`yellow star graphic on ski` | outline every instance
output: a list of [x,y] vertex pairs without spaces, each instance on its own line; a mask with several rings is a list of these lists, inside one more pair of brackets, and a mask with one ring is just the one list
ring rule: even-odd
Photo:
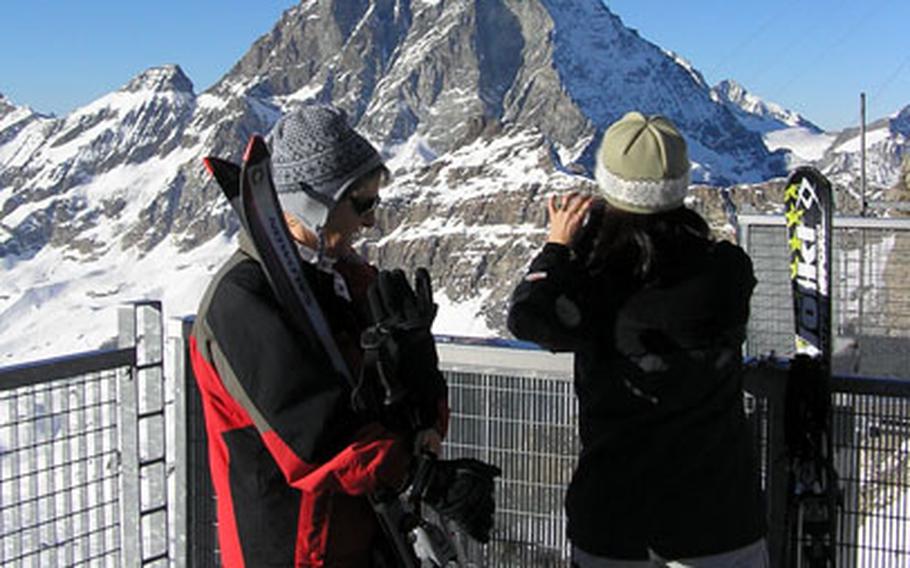
[[786,224],[788,228],[802,223],[802,219],[805,211],[796,208],[795,204],[791,204],[785,216],[786,218]]
[[794,183],[789,185],[786,189],[784,194],[784,198],[785,202],[792,200],[794,202],[798,200],[799,196],[799,185]]

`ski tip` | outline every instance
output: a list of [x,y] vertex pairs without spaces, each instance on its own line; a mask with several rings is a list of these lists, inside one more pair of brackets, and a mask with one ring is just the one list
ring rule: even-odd
[[259,159],[264,156],[268,156],[269,152],[264,138],[260,134],[255,134],[251,136],[244,154],[244,162],[248,162]]
[[801,165],[794,169],[791,175],[796,176],[794,175],[803,174],[801,175],[812,174],[822,176],[819,170],[813,166],[807,165]]
[[209,174],[213,176],[215,175],[214,166],[212,162],[214,158],[206,156],[202,158],[203,163],[205,167]]
[[825,175],[821,173],[818,169],[812,166],[803,165],[798,167],[789,175],[787,185],[792,185],[800,182],[804,179],[808,179],[809,182],[817,186],[826,187],[830,187],[830,182]]

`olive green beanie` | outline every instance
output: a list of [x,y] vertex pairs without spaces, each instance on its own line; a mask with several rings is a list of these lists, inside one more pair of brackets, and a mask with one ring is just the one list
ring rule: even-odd
[[608,128],[596,156],[595,178],[607,201],[616,208],[636,213],[651,214],[673,209],[683,205],[690,179],[690,167],[685,140],[673,124],[667,118],[657,115],[647,116],[635,111],[628,113]]

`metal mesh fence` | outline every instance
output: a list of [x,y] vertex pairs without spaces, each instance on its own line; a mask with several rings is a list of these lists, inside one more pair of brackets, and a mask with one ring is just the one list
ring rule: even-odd
[[487,566],[552,566],[562,564],[567,556],[563,499],[578,452],[578,444],[575,432],[576,404],[571,382],[559,379],[457,371],[447,371],[446,375],[453,412],[446,448],[446,457],[473,457],[496,464],[504,471],[498,482],[496,525],[492,543],[484,552]]
[[[462,364],[446,371],[453,414],[446,450],[447,457],[471,456],[498,464],[504,471],[498,483],[496,527],[491,544],[482,553],[486,566],[568,567],[569,544],[564,533],[565,519],[561,504],[577,457],[576,402],[571,383],[565,376],[527,377],[516,371],[466,370]],[[835,465],[839,473],[843,497],[838,539],[838,567],[898,568],[910,565],[910,382],[841,376],[835,381],[834,410]],[[755,432],[756,447],[771,515],[773,539],[785,539],[786,463],[780,469],[783,389],[765,385],[743,401]],[[477,348],[478,357],[489,356],[494,348]],[[772,376],[758,381],[773,381],[781,378]]]
[[[867,376],[910,378],[910,236],[910,219],[835,218],[833,224],[832,298],[834,346],[834,372]],[[750,356],[774,352],[785,356],[793,351],[793,311],[790,288],[785,228],[781,219],[775,217],[745,216],[740,219],[744,247],[751,256],[758,281],[753,297],[747,351]]]
[[169,510],[180,506],[169,501],[167,487],[170,464],[167,457],[167,414],[165,407],[160,303],[142,301],[122,310],[120,333],[124,349],[87,353],[0,369],[0,565],[15,567],[85,566],[168,566],[174,556],[170,550],[175,544]]
[[[832,295],[834,350],[832,361],[834,372],[858,377],[836,380],[838,393],[834,395],[836,460],[842,483],[844,506],[840,524],[838,566],[910,566],[910,519],[910,465],[908,461],[910,426],[910,339],[910,219],[835,218],[833,224]],[[785,227],[781,218],[758,216],[740,217],[743,244],[753,261],[758,282],[753,298],[747,345],[749,355],[793,352],[793,312],[789,279]],[[862,377],[882,377],[898,379],[892,382]]]
[[758,282],[753,293],[746,346],[747,355],[759,355],[773,352],[783,355],[793,351],[793,309],[789,287],[788,250],[780,243],[786,243],[785,226],[756,226],[749,226],[744,236],[744,246],[752,259],[754,271]]
[[892,385],[903,389],[903,394],[863,393],[863,390],[876,390],[882,383],[854,379],[849,386],[851,392],[835,394],[835,423],[837,427],[835,436],[836,462],[843,490],[843,509],[840,521],[839,548],[839,566],[896,568],[910,565],[910,384]]
[[38,566],[116,565],[121,553],[119,465],[118,375],[130,370],[121,368],[87,375],[77,381],[65,380],[0,392],[0,441],[3,445],[0,461],[0,566]]

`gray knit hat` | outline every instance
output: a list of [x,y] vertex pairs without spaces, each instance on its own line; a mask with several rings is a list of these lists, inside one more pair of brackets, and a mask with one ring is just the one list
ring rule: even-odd
[[279,200],[284,211],[299,217],[309,228],[317,230],[323,226],[330,212],[353,182],[383,163],[380,155],[371,144],[348,125],[346,114],[343,110],[327,105],[309,104],[287,113],[278,120],[269,136],[273,176]]
[[682,206],[690,180],[690,167],[685,140],[673,124],[667,118],[655,115],[647,116],[635,111],[628,113],[608,128],[596,156],[595,178],[607,201],[616,208],[636,213],[651,214],[673,209]]

